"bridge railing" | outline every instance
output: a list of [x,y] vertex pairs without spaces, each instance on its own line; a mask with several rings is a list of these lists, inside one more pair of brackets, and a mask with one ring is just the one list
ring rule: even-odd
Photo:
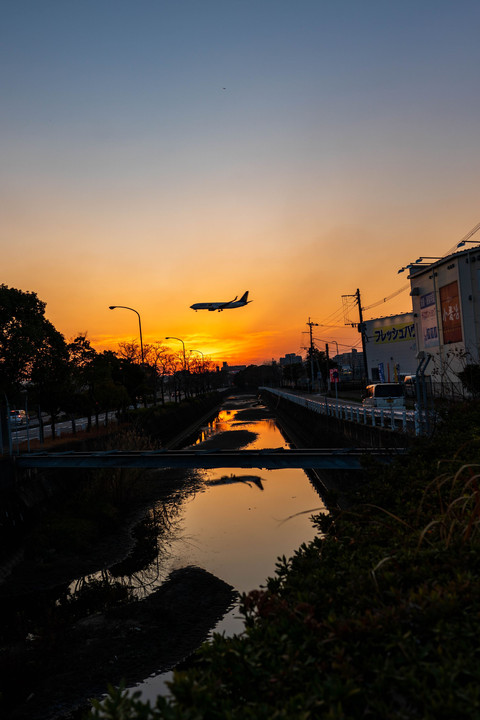
[[424,421],[417,410],[413,411],[388,409],[367,407],[358,405],[349,405],[337,402],[332,398],[318,398],[314,399],[269,387],[260,387],[260,391],[266,391],[306,408],[314,412],[339,419],[375,427],[388,428],[394,431],[418,435],[422,434],[422,429]]

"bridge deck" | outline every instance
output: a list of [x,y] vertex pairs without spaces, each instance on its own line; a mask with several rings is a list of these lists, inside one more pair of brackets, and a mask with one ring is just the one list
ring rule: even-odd
[[186,468],[253,468],[268,469],[291,468],[342,470],[359,470],[362,466],[362,456],[368,454],[384,460],[390,459],[391,453],[381,451],[336,449],[280,449],[230,451],[226,450],[138,451],[115,451],[99,452],[31,453],[15,456],[15,463],[18,468]]

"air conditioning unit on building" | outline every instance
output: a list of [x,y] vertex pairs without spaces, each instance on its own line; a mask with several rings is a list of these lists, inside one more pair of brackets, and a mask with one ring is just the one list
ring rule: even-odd
[[410,293],[411,296],[416,296],[420,295],[420,288],[418,287],[413,287]]

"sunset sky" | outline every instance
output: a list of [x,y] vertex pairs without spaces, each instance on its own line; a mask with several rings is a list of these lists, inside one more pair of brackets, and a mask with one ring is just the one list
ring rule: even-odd
[[[47,303],[46,315],[68,340],[85,330],[96,349],[115,348],[119,340],[139,339],[136,315],[107,307],[114,304],[132,307],[141,313],[144,343],[175,335],[221,364],[258,363],[303,350],[309,317],[315,322],[319,348],[338,341],[340,352],[359,345],[359,332],[345,325],[341,299],[360,288],[366,319],[412,309],[408,290],[380,305],[375,304],[409,282],[397,269],[421,256],[447,253],[480,219],[480,2],[474,0],[120,0],[0,0],[1,283],[35,293]],[[191,303],[229,300],[249,289],[252,304],[225,312],[193,312]],[[358,310],[351,306],[349,321],[358,320]]]

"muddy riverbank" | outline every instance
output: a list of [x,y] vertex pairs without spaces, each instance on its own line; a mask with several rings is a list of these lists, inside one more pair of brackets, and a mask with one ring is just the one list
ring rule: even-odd
[[55,720],[81,717],[82,712],[88,705],[89,698],[103,695],[109,683],[116,685],[122,681],[130,685],[151,674],[169,670],[191,654],[207,637],[210,630],[234,602],[236,595],[234,589],[202,569],[191,567],[175,571],[159,589],[142,601],[110,607],[105,611],[86,616],[71,624],[57,625],[42,636],[29,634],[24,642],[2,649],[2,684],[9,689],[4,695],[2,704],[4,716],[16,720]]

